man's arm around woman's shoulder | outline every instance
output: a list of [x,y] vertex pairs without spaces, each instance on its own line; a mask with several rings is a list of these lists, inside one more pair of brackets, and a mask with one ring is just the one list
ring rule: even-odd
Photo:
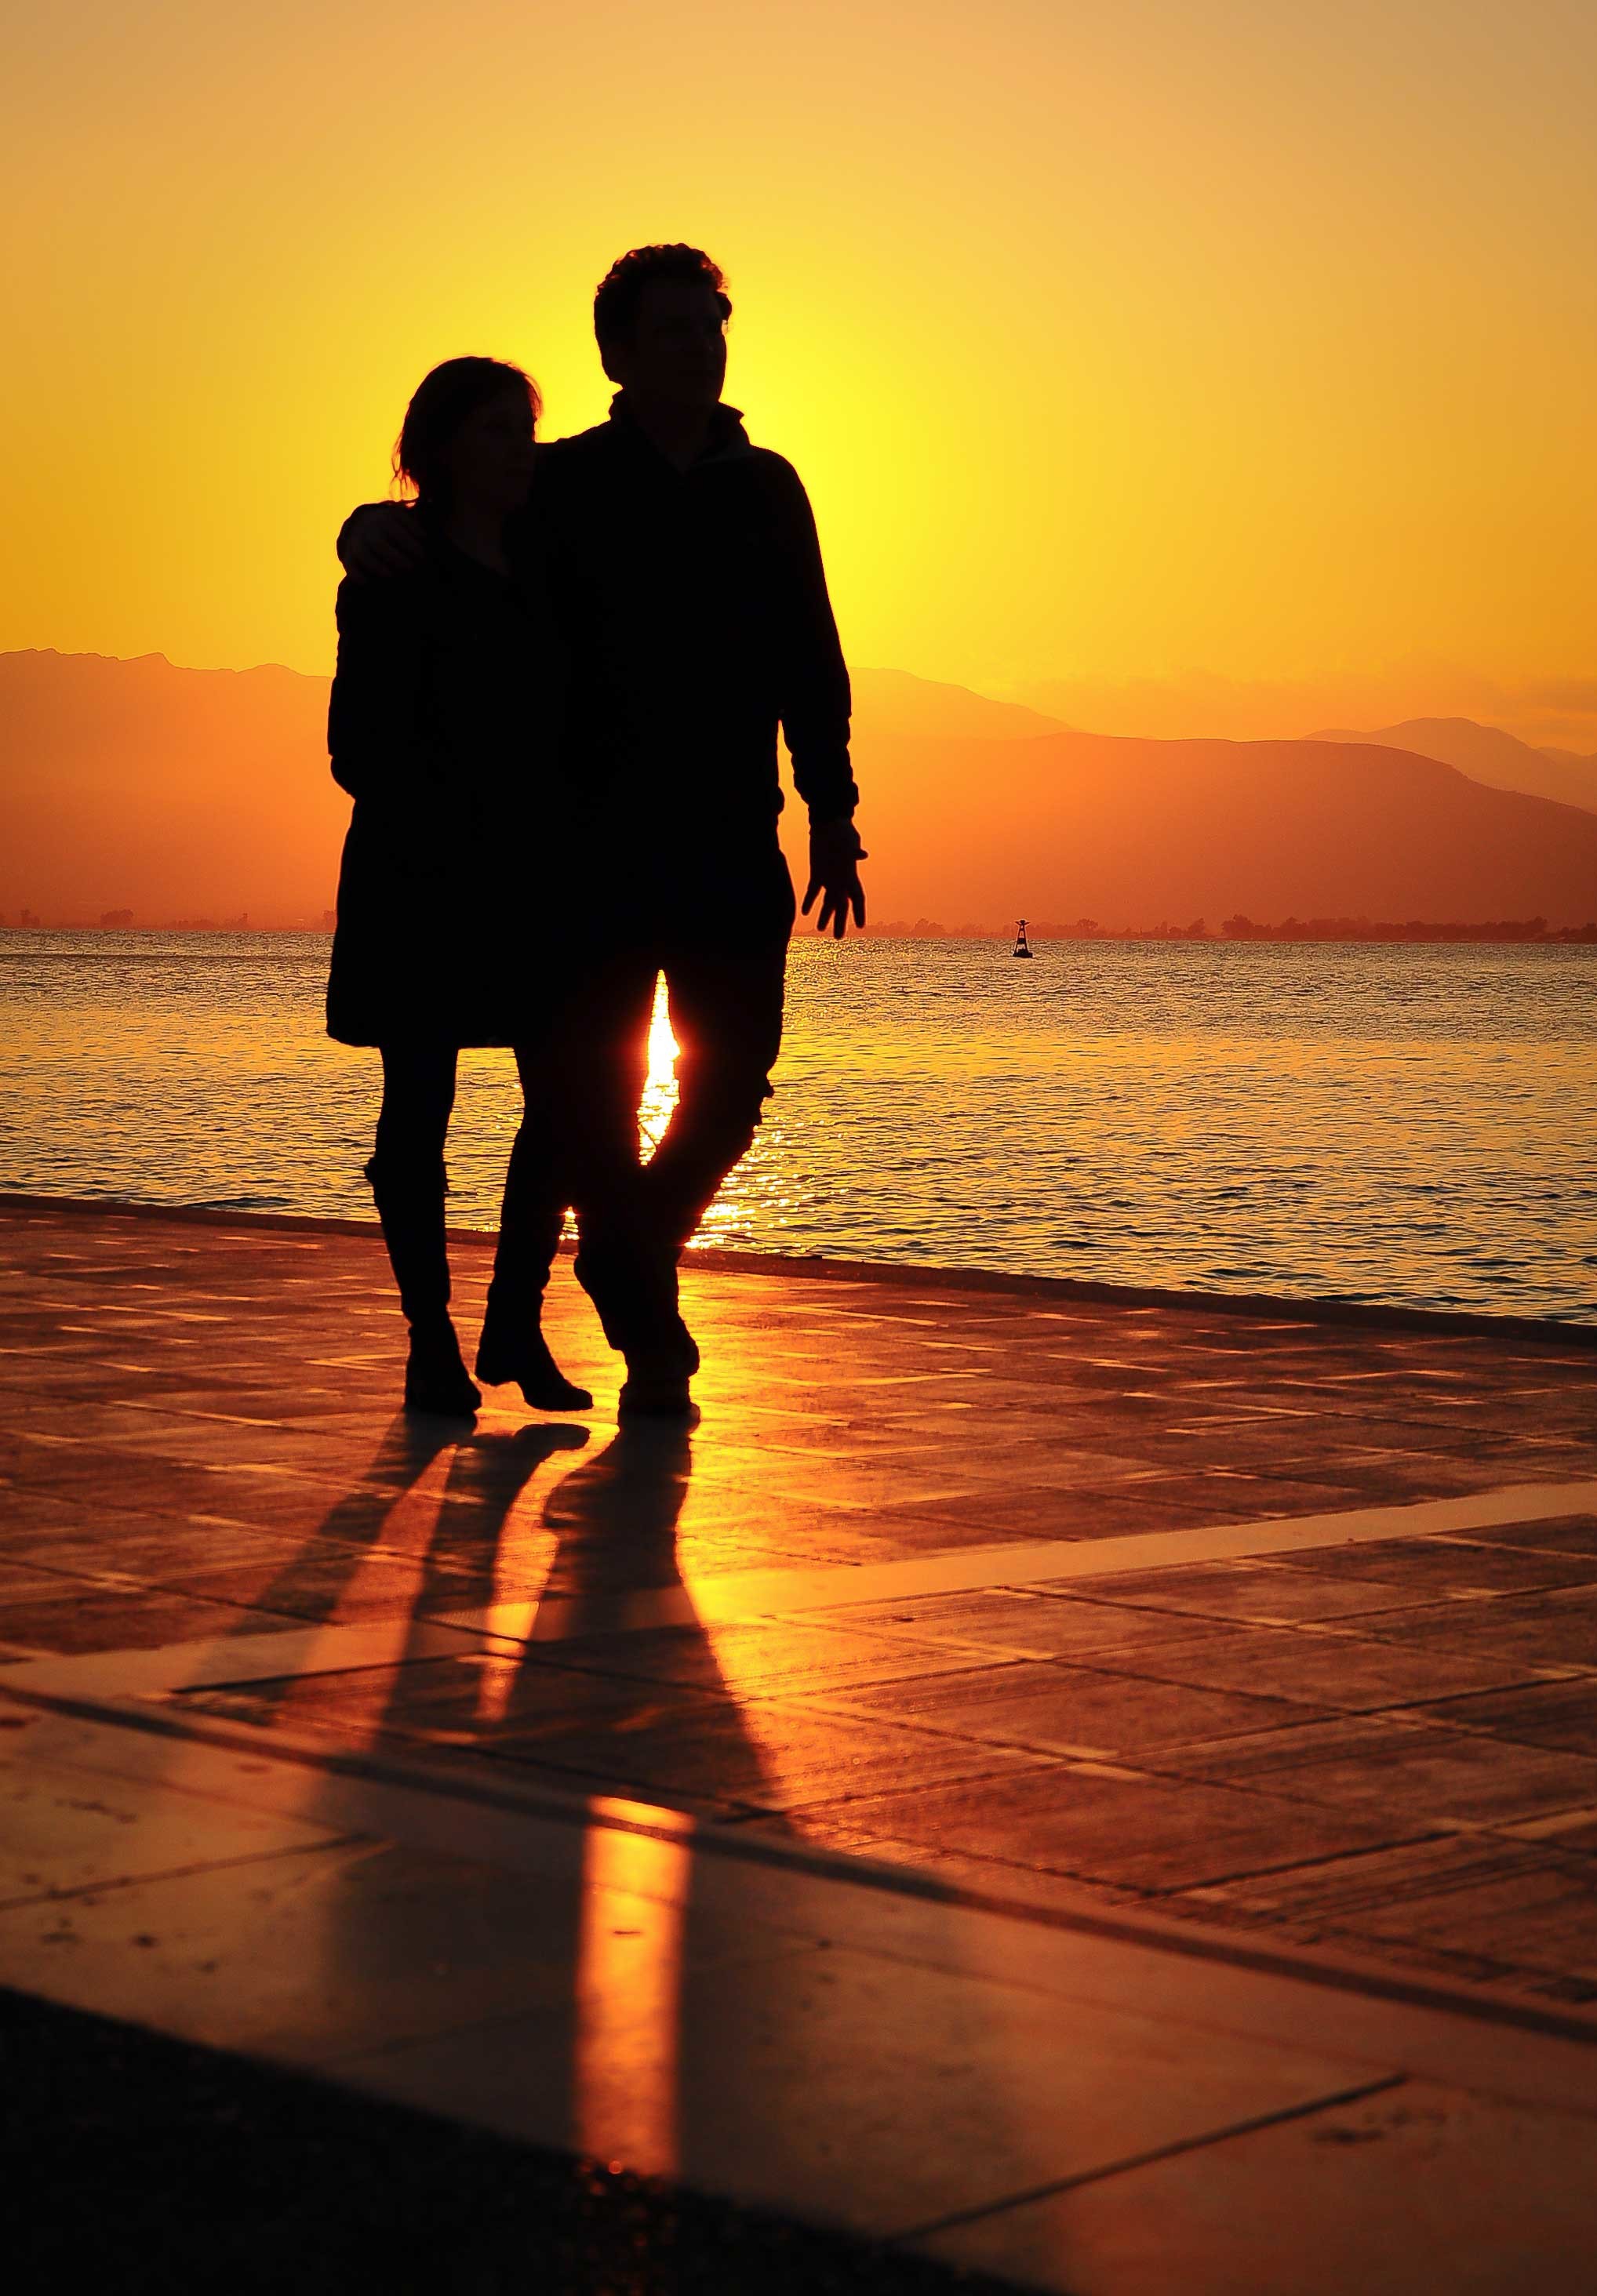
[[338,657],[329,700],[327,743],[333,777],[353,798],[378,798],[416,782],[425,754],[421,707],[424,658],[416,580],[393,579],[366,583],[346,576],[337,594]]
[[341,527],[337,540],[337,554],[350,578],[357,584],[383,579],[416,571],[423,562],[426,548],[421,522],[415,515],[413,506],[391,501],[359,504]]

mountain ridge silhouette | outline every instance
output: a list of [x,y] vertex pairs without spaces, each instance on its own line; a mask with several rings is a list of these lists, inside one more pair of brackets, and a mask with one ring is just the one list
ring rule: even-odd
[[[1539,915],[1560,927],[1597,916],[1597,812],[1489,785],[1445,761],[1363,737],[1248,742],[1096,735],[1068,728],[1036,711],[900,671],[857,670],[857,741],[869,891],[876,915],[1093,917],[1107,927],[1242,914],[1488,919]],[[242,670],[182,668],[157,652],[128,658],[36,650],[0,655],[0,914],[26,905],[52,922],[131,908],[138,923],[247,911],[255,922],[314,922],[331,905],[347,803],[328,775],[324,739],[327,679],[269,663]],[[802,810],[789,807],[784,833],[798,862]]]
[[1308,738],[1346,743],[1366,743],[1435,758],[1491,786],[1543,797],[1597,813],[1597,759],[1535,747],[1500,728],[1461,717],[1412,719],[1371,732],[1331,728]]

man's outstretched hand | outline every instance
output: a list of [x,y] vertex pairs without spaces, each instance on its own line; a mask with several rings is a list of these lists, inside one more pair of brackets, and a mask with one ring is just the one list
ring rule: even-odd
[[816,929],[823,933],[830,927],[835,939],[844,938],[851,911],[858,929],[865,924],[865,898],[858,870],[858,862],[868,857],[852,820],[844,819],[811,824],[810,832],[811,879],[801,908],[806,916],[819,896],[820,903]]
[[358,582],[414,573],[423,562],[426,549],[420,523],[407,505],[391,502],[367,504],[358,507],[345,522],[338,537],[337,554],[348,574]]

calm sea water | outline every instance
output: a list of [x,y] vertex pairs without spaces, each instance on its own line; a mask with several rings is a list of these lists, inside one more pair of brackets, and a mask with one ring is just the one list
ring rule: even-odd
[[[1597,1165],[1591,1145],[1597,1046],[1597,948],[1057,943],[1017,964],[999,943],[852,941],[840,947],[807,938],[794,944],[786,1046],[763,1134],[711,1212],[704,1240],[772,1250],[1209,1288],[1346,1296],[1597,1321]],[[317,936],[0,935],[0,1187],[76,1195],[366,1218],[377,1058],[329,1044],[320,1021],[327,941]],[[508,1055],[467,1054],[450,1152],[452,1218],[491,1226],[517,1107]],[[671,1103],[667,1035],[660,1025],[646,1126],[657,1128]]]

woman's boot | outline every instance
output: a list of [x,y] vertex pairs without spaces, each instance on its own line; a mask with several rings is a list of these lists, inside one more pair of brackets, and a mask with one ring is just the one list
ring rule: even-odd
[[592,1408],[592,1394],[567,1380],[559,1370],[540,1328],[541,1301],[564,1224],[564,1207],[554,1200],[554,1184],[546,1160],[529,1144],[524,1125],[513,1146],[503,1199],[499,1235],[475,1365],[476,1374],[486,1385],[517,1383],[529,1407],[544,1411],[580,1411]]
[[407,1410],[450,1417],[473,1417],[482,1398],[466,1371],[449,1310],[450,1285],[445,1231],[446,1176],[442,1163],[417,1165],[375,1155],[366,1167],[411,1337],[404,1384]]

